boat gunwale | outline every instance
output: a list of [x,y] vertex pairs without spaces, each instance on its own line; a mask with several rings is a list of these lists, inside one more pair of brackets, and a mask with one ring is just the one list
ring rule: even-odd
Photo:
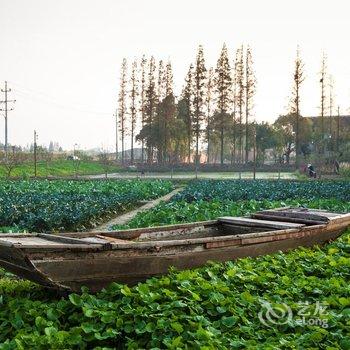
[[[33,249],[40,251],[44,250],[47,251],[56,250],[83,251],[109,250],[134,249],[138,249],[157,248],[175,246],[180,246],[211,243],[214,242],[218,242],[238,240],[244,241],[246,239],[258,238],[270,236],[273,237],[281,235],[297,233],[297,232],[315,230],[324,228],[328,225],[324,224],[322,225],[304,226],[299,228],[295,228],[278,230],[273,230],[261,232],[257,232],[242,234],[228,235],[224,235],[212,237],[205,237],[185,239],[167,240],[159,240],[139,242],[132,241],[129,243],[118,243],[92,244],[68,244],[46,245],[24,245],[12,243],[6,247],[14,247],[22,250]],[[0,245],[3,243],[0,238]]]
[[[267,231],[230,235],[225,235],[184,239],[164,240],[151,240],[142,242],[132,241],[129,243],[113,243],[109,242],[103,243],[80,243],[78,239],[73,239],[78,243],[62,243],[46,245],[45,244],[39,245],[23,245],[19,243],[8,242],[1,239],[3,237],[40,237],[41,233],[27,234],[23,235],[19,234],[8,234],[0,236],[0,245],[9,248],[13,247],[22,250],[30,250],[34,249],[37,251],[67,250],[72,251],[87,251],[141,249],[166,247],[173,246],[180,246],[196,244],[204,244],[214,242],[218,242],[236,240],[241,240],[271,236],[275,236],[289,234],[304,231],[312,231],[330,227],[330,231],[334,225],[342,226],[343,222],[350,221],[350,213],[345,214],[340,214],[330,219],[328,223],[307,226],[307,225],[298,228],[282,229],[276,229]],[[211,220],[187,224],[160,226],[140,229],[145,232],[154,231],[155,227],[159,231],[165,228],[165,231],[181,229],[181,228],[203,226],[214,226],[221,223],[217,220]],[[115,232],[128,232],[131,230],[114,231]],[[104,233],[92,233],[92,237],[98,234]],[[53,235],[59,239],[60,235]],[[114,233],[111,230],[106,233]],[[348,222],[344,227],[349,226]]]
[[121,234],[128,233],[126,234],[135,233],[141,233],[139,234],[146,233],[151,231],[153,232],[164,231],[179,230],[185,228],[194,228],[200,226],[208,227],[213,226],[220,224],[220,222],[216,219],[212,220],[200,221],[195,222],[187,223],[174,224],[168,225],[138,228],[125,229],[121,230],[102,231],[96,232],[70,232],[54,233],[55,236],[70,237],[80,237],[82,238],[93,237],[97,235],[109,235],[113,238],[113,234]]

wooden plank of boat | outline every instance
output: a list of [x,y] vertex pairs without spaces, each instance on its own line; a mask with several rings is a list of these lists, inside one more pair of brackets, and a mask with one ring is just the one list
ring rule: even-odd
[[[301,218],[288,217],[288,222],[295,223],[299,223],[307,225],[317,225],[326,223],[324,221]],[[252,218],[260,219],[261,220],[280,221],[284,221],[287,219],[286,218],[281,216],[275,215],[271,215],[256,213],[257,214],[252,214]]]
[[[110,257],[106,259],[88,259],[81,257],[77,260],[67,260],[62,262],[53,260],[48,262],[42,261],[37,262],[38,268],[46,274],[51,276],[59,284],[78,291],[80,290],[80,286],[85,285],[89,287],[94,291],[98,290],[107,285],[113,281],[117,281],[121,283],[134,283],[155,275],[166,273],[171,265],[180,269],[193,268],[205,264],[208,260],[217,261],[224,261],[249,256],[253,256],[262,255],[279,251],[286,251],[301,246],[311,246],[315,244],[322,244],[329,240],[338,236],[342,230],[328,231],[326,225],[322,225],[320,229],[309,236],[293,237],[281,240],[250,245],[241,245],[208,250],[196,251],[191,251],[169,255],[165,255],[161,252],[156,256],[152,256],[146,253],[141,256]],[[310,231],[308,226],[304,231]]]
[[64,250],[73,248],[77,250],[83,250],[96,249],[103,248],[103,244],[99,244],[87,242],[81,241],[83,240],[73,238],[56,236],[56,235],[36,233],[37,234],[27,234],[23,235],[19,234],[6,234],[0,236],[0,245],[6,245],[9,247],[22,247],[28,249],[38,250],[47,249],[45,250],[59,249]]
[[262,227],[269,228],[282,229],[299,228],[305,225],[302,225],[304,224],[287,222],[287,221],[282,222],[263,220],[256,219],[243,217],[220,217],[219,216],[218,221],[222,223],[236,225],[241,225],[253,227]]
[[[327,224],[309,226],[288,222],[272,221],[273,227],[268,226],[264,232],[254,232],[260,224],[271,225],[270,220],[262,220],[243,218],[234,218],[240,222],[223,223],[219,221],[198,223],[173,227],[168,226],[165,231],[175,233],[167,236],[168,240],[157,240],[161,235],[152,237],[153,228],[142,229],[142,236],[149,236],[149,241],[142,242],[125,240],[120,241],[107,241],[104,233],[96,234],[102,238],[94,237],[102,243],[90,242],[70,236],[59,237],[34,234],[30,235],[5,235],[0,237],[0,265],[23,277],[35,280],[41,284],[53,286],[57,288],[69,288],[79,292],[81,286],[85,285],[96,291],[113,281],[131,283],[139,281],[158,274],[166,273],[170,266],[174,266],[180,269],[191,268],[205,264],[207,260],[219,261],[232,260],[240,257],[261,255],[283,250],[287,250],[301,246],[311,246],[315,244],[322,244],[330,239],[334,239],[350,225],[350,214],[335,214]],[[192,227],[196,229],[211,230],[215,227],[212,237],[203,237],[180,239],[176,235],[176,231],[182,232]],[[251,233],[227,235],[223,229],[222,225],[243,226],[252,227]],[[159,227],[154,230],[158,233],[163,233],[165,228]]]
[[101,235],[97,234],[95,237],[106,240],[107,241],[113,243],[123,244],[127,244],[131,242],[130,240],[123,240],[118,238],[108,237],[110,236]]
[[[123,230],[111,231],[106,231],[98,232],[99,235],[107,236],[120,239],[126,240],[137,239],[140,235],[151,232],[160,232],[173,231],[183,229],[185,230],[198,227],[212,227],[217,225],[217,220],[209,220],[207,221],[203,221],[188,223],[158,226],[150,228],[149,227],[143,228],[139,228]],[[82,238],[87,238],[96,236],[96,232],[67,232],[61,233],[54,234],[54,236],[69,237],[81,239]]]
[[260,214],[272,216],[281,217],[288,221],[289,218],[297,218],[301,219],[312,220],[326,223],[330,219],[327,215],[328,212],[314,212],[308,209],[304,208],[297,208],[297,209],[275,210],[273,209],[260,211],[255,214]]
[[286,239],[302,237],[313,234],[317,234],[327,226],[323,224],[321,225],[317,225],[307,228],[307,230],[303,230],[302,228],[307,226],[301,225],[301,229],[295,228],[291,228],[280,230],[266,231],[260,232],[248,233],[241,235],[232,236],[225,240],[215,241],[206,243],[206,248],[211,249],[211,248],[226,247],[236,245],[242,245],[257,244],[265,242],[269,242]]

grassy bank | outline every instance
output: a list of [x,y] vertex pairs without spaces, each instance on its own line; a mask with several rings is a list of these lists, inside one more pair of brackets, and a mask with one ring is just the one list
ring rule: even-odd
[[[37,163],[37,176],[41,177],[54,176],[75,176],[76,170],[73,160],[55,160],[47,164],[45,162],[41,161]],[[78,172],[78,175],[84,175],[103,174],[105,171],[103,165],[98,162],[94,161],[80,161],[77,172]],[[11,173],[11,177],[30,177],[34,176],[34,162],[29,162],[20,165],[14,169]],[[115,165],[111,165],[109,168],[109,172],[114,172],[119,171],[119,167]],[[6,177],[6,171],[4,167],[0,165],[0,177]]]

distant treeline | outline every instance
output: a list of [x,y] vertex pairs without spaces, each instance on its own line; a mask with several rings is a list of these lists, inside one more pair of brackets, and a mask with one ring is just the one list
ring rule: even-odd
[[[327,121],[325,116],[324,61],[321,74],[322,101],[321,118],[302,118],[299,107],[300,99],[300,87],[303,81],[303,64],[298,52],[295,65],[291,103],[288,114],[281,116],[271,125],[264,122],[256,124],[253,109],[257,83],[254,71],[251,47],[240,46],[231,59],[224,43],[215,67],[207,67],[205,61],[203,47],[199,45],[194,64],[190,64],[180,96],[174,96],[172,65],[170,61],[162,61],[156,62],[153,56],[148,59],[144,56],[139,60],[134,60],[129,69],[126,58],[122,61],[118,102],[117,125],[118,134],[116,147],[121,153],[121,162],[133,163],[135,159],[134,150],[136,141],[141,143],[141,162],[164,164],[189,163],[215,163],[246,164],[250,161],[264,162],[265,150],[272,149],[273,156],[277,161],[289,163],[292,152],[305,157],[314,152],[324,154],[339,151],[340,143],[348,142],[349,134],[340,128],[339,119],[329,117],[330,128],[325,125]],[[128,160],[126,158],[126,149],[130,149]],[[327,130],[332,130],[328,136]]]

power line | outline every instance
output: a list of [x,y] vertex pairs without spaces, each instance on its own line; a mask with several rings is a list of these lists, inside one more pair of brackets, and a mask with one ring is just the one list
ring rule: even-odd
[[78,112],[86,114],[101,115],[106,115],[110,116],[110,112],[106,112],[94,111],[90,106],[76,105],[71,104],[63,103],[59,102],[53,97],[47,94],[27,88],[17,83],[10,81],[16,87],[16,91],[21,95],[30,99],[36,99],[42,102],[47,104],[54,105],[59,108]]
[[7,156],[8,148],[8,112],[13,110],[15,108],[11,107],[9,110],[8,105],[8,103],[13,103],[17,101],[15,100],[8,100],[8,92],[10,92],[12,90],[7,88],[7,81],[5,81],[5,88],[0,90],[5,93],[5,99],[1,101],[0,102],[0,103],[4,103],[5,107],[2,109],[0,109],[0,111],[4,111],[5,125],[5,152]]

